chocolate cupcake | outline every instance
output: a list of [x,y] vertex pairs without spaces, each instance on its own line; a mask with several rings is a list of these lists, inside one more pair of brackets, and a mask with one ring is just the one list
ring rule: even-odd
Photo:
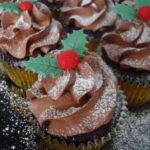
[[125,103],[123,101],[124,97],[118,89],[116,78],[100,57],[95,53],[91,53],[87,52],[87,48],[85,46],[87,42],[82,30],[75,31],[71,34],[63,42],[64,46],[64,50],[57,50],[52,52],[48,55],[43,57],[39,56],[23,62],[23,66],[28,70],[32,71],[39,74],[39,78],[26,93],[29,101],[29,108],[39,123],[46,133],[45,139],[51,149],[65,149],[69,150],[83,148],[87,150],[90,149],[94,149],[99,150],[107,141],[111,139],[112,133],[117,126],[120,125],[120,121],[123,121],[125,107]]
[[[48,7],[42,3],[38,2],[33,2],[35,3],[24,1],[21,2],[16,3],[18,2],[7,3],[1,4],[1,9],[3,9],[1,16],[0,38],[0,43],[1,51],[8,54],[17,59],[23,59],[27,57],[28,56],[32,56],[36,55],[40,53],[45,54],[47,53],[54,47],[58,44],[61,36],[61,31],[62,27],[60,23],[54,19]],[[15,7],[10,8],[10,4]]]
[[[141,3],[137,3],[133,5],[133,0],[131,4],[129,2],[131,1],[125,1],[129,4],[117,4],[113,9],[123,18],[121,19],[119,18],[116,24],[116,28],[113,32],[105,34],[102,39],[103,45],[102,43],[103,51],[103,57],[112,69],[119,80],[120,85],[122,90],[124,90],[128,101],[130,106],[135,106],[150,102],[150,77],[149,79],[150,71],[150,42],[149,38],[150,32],[150,23],[149,25],[150,17],[146,11],[150,11],[150,3],[148,2],[146,7],[146,2],[142,1]],[[132,14],[130,13],[132,10]]]

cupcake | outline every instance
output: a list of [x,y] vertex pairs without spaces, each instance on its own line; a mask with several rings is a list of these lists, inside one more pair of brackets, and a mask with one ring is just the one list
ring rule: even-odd
[[136,106],[141,105],[145,103],[150,102],[150,77],[149,79],[150,71],[150,41],[149,37],[150,33],[150,23],[149,25],[150,17],[149,13],[150,11],[150,2],[142,0],[144,1],[125,1],[125,3],[115,5],[114,10],[120,17],[117,22],[115,31],[105,34],[102,39],[102,53],[105,60],[113,70],[119,81],[122,90],[124,91],[130,106]]
[[[53,17],[50,10],[49,9],[45,4],[39,2],[33,1],[34,2],[22,1],[20,2],[4,3],[0,5],[0,9],[3,10],[0,20],[1,21],[0,32],[0,51],[4,53],[6,53],[10,55],[16,59],[23,59],[29,56],[34,56],[38,54],[46,54],[58,44],[61,36],[61,31],[62,27],[60,23],[56,20]],[[9,6],[11,5],[12,7]]]
[[29,101],[28,105],[30,110],[33,114],[41,127],[45,132],[45,139],[48,146],[52,149],[62,150],[63,149],[69,150],[78,149],[85,149],[87,150],[92,149],[99,150],[105,143],[111,139],[112,133],[124,118],[124,110],[126,110],[125,104],[123,100],[124,97],[118,88],[116,79],[111,71],[99,56],[95,53],[87,52],[86,44],[87,42],[86,37],[82,30],[72,32],[66,39],[62,41],[64,47],[63,50],[56,50],[43,57],[39,55],[38,57],[29,59],[29,60],[22,63],[26,70],[30,70],[39,75],[38,79],[31,88],[27,90],[26,94]]

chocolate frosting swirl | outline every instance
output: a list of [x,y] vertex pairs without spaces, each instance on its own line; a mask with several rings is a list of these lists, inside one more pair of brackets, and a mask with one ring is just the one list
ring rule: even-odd
[[91,132],[95,130],[108,123],[112,118],[114,110],[116,99],[117,92],[116,89],[116,79],[112,73],[99,56],[94,53],[89,53],[84,56],[83,60],[79,64],[77,70],[65,71],[61,75],[55,78],[47,77],[49,78],[43,78],[39,77],[39,79],[27,92],[27,97],[30,101],[29,103],[29,107],[32,112],[39,122],[42,127],[47,120],[49,122],[48,131],[49,134],[63,136],[72,136]]
[[150,25],[149,23],[139,22],[134,22],[118,21],[116,29],[114,32],[105,34],[103,38],[103,47],[109,59],[117,63],[123,68],[133,68],[137,70],[143,70],[150,71]]
[[83,28],[87,30],[91,30],[94,31],[102,27],[108,26],[112,26],[114,24],[116,17],[115,13],[111,10],[109,8],[111,4],[112,6],[112,2],[105,0],[68,0],[70,1],[65,1],[63,6],[61,9],[64,14],[64,19],[65,17],[66,22],[71,23],[69,22],[74,21],[76,27]]
[[8,12],[3,12],[2,16],[1,17],[0,40],[0,45],[1,49],[5,52],[7,52],[14,57],[18,59],[22,59],[26,57],[26,56],[30,56],[39,53],[47,53],[51,48],[57,44],[60,39],[61,25],[59,22],[54,19],[53,18],[51,13],[48,7],[45,5],[41,3],[37,2],[38,3],[33,4],[33,9],[31,13],[27,11],[22,11],[20,15]]

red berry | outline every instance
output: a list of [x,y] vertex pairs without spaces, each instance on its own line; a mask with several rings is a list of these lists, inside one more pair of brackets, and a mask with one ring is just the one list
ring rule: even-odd
[[64,70],[71,69],[75,69],[77,66],[79,62],[79,58],[76,52],[72,50],[66,50],[68,51],[64,51],[59,54],[61,55],[58,55],[58,57],[57,62],[60,68]]
[[146,21],[150,20],[150,6],[144,6],[140,8],[139,7],[137,14],[140,19],[144,21]]
[[32,11],[33,7],[33,4],[31,2],[25,1],[23,3],[22,1],[19,5],[19,9],[22,11]]

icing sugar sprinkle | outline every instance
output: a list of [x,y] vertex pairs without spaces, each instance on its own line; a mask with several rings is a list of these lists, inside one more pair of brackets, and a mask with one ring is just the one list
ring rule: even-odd
[[120,34],[124,41],[130,42],[136,39],[140,33],[141,31],[142,30],[138,30],[134,27],[131,28],[131,29],[125,32],[121,33]]
[[66,110],[62,111],[60,111],[52,107],[49,107],[49,108],[42,112],[40,116],[40,119],[44,120],[47,119],[55,119],[65,117],[71,115],[79,110],[81,108],[76,108],[72,107]]
[[127,58],[121,61],[121,65],[125,65],[129,66],[144,69],[142,68],[148,69],[146,68],[150,68],[150,56],[147,56],[147,58],[141,59],[133,59]]
[[17,21],[14,27],[14,28],[23,29],[25,30],[30,28],[30,24],[28,24],[28,23],[24,21],[24,16],[22,14],[19,19]]
[[50,90],[48,93],[49,97],[50,95],[52,99],[57,100],[60,95],[59,96],[59,92],[61,94],[68,83],[70,79],[70,73],[69,73],[66,75],[60,76],[56,81],[56,86],[55,86],[51,89]]
[[76,79],[75,83],[72,88],[73,94],[75,97],[76,95],[76,98],[80,97],[91,90],[94,86],[95,82],[95,81],[94,77],[88,78],[84,78],[82,77],[78,74],[76,74]]
[[114,108],[116,100],[116,89],[112,87],[114,86],[112,82],[113,81],[109,81],[108,85],[109,84],[112,86],[109,86],[105,89],[103,94],[101,98],[98,101],[96,105],[95,104],[93,111],[92,109],[91,114],[92,115],[88,116],[82,120],[81,125],[83,127],[89,128],[94,130],[97,126],[97,122],[98,118],[102,117],[104,116],[112,110],[112,108]]

